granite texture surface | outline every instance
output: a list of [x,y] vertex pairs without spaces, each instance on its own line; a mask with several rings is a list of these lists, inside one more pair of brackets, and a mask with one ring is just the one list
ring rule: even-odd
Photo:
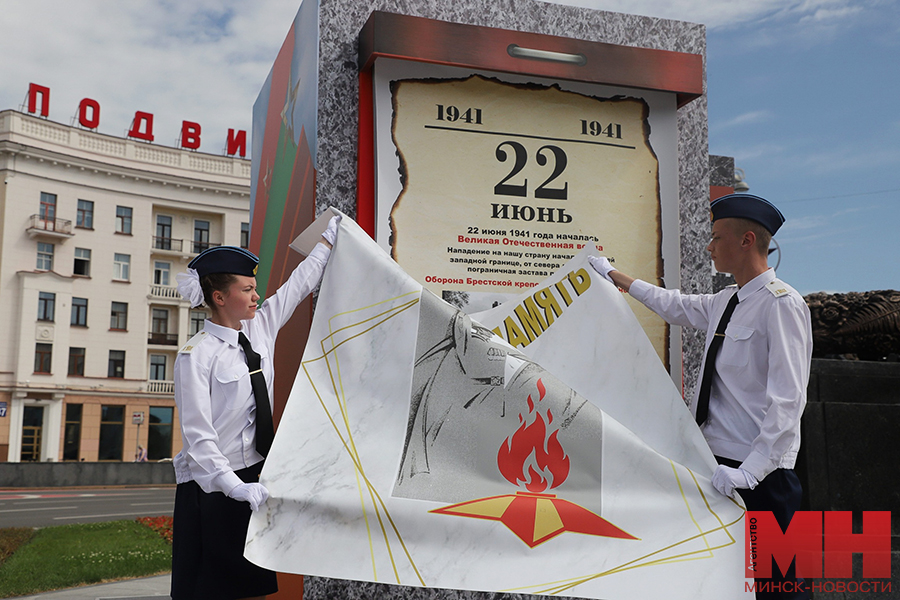
[[[305,577],[304,600],[332,600],[340,598],[346,600],[442,600],[450,598],[464,600],[525,600],[540,597],[531,595],[464,591],[433,588],[415,588],[375,583]],[[555,596],[561,600],[565,600],[572,597]]]
[[[615,44],[692,53],[706,56],[705,26],[699,24],[577,8],[528,0],[460,0],[453,2],[434,0],[320,0],[319,91],[317,158],[317,213],[332,205],[354,217],[356,210],[356,156],[358,79],[357,64],[357,35],[372,11],[379,10],[467,24],[540,33]],[[711,266],[705,249],[710,231],[708,214],[709,182],[707,99],[705,94],[678,111],[680,211],[681,289],[691,293],[709,292],[711,288]],[[490,594],[409,588],[308,577],[304,596],[309,599],[330,598],[525,598],[521,595]],[[700,365],[704,340],[703,333],[685,330],[683,334],[685,397],[690,398]]]
[[734,187],[734,174],[735,169],[733,157],[709,155],[710,175],[710,186],[717,186]]

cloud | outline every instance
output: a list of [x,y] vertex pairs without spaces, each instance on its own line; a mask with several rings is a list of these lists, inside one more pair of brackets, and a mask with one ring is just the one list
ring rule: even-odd
[[[833,226],[824,226],[815,230],[808,230],[805,234],[790,231],[780,232],[779,241],[782,245],[797,245],[825,239],[829,241],[828,246],[832,249],[836,247],[846,246],[850,243],[843,239],[853,232],[860,232],[865,230],[864,226],[849,227]],[[784,227],[787,228],[787,221]]]
[[755,20],[776,10],[784,4],[784,0],[758,0],[754,2],[736,2],[728,0],[681,0],[675,3],[670,0],[544,0],[544,1],[602,10],[699,23],[712,27],[730,25]]
[[[3,2],[4,33],[0,38],[0,54],[16,58],[5,61],[0,88],[0,109],[19,108],[31,82],[51,87],[50,120],[69,124],[82,98],[89,97],[101,103],[100,132],[118,136],[125,135],[136,110],[155,114],[154,131],[157,143],[175,146],[183,119],[202,124],[202,151],[220,153],[229,128],[251,130],[252,106],[301,2],[297,0],[128,0],[31,0]],[[738,27],[742,24],[807,19],[817,22],[840,22],[854,5],[845,0],[759,0],[751,3],[720,0],[571,0],[567,3],[600,9],[704,23],[713,28]],[[766,111],[755,111],[733,118],[718,127],[738,127],[772,118]],[[740,151],[733,154],[748,160],[758,155],[751,151]],[[769,147],[758,152],[778,151]]]
[[822,228],[828,224],[830,217],[825,215],[811,215],[792,219],[785,222],[781,230],[781,234],[795,234],[799,232]]
[[773,112],[766,110],[758,110],[744,113],[723,122],[720,122],[715,125],[715,129],[721,130],[739,126],[757,124],[770,121],[774,118]]
[[900,163],[900,149],[880,144],[875,145],[844,144],[824,151],[805,154],[799,160],[799,167],[809,174],[818,175],[832,175],[836,172],[870,172],[881,167],[888,167]]
[[823,23],[829,22],[831,23],[845,19],[850,16],[858,14],[863,11],[863,8],[858,6],[837,6],[835,7],[824,7],[818,8],[811,14],[807,14],[802,16],[799,21],[800,24]]
[[773,159],[784,154],[785,148],[780,144],[770,141],[749,145],[740,144],[735,146],[723,148],[718,154],[735,157],[735,163],[748,162],[762,158],[769,159]]
[[73,2],[62,0],[35,0],[4,3],[4,34],[0,39],[0,53],[18,58],[6,62],[0,95],[0,108],[19,108],[31,82],[51,87],[50,120],[69,123],[81,99],[89,96],[101,104],[99,132],[123,136],[137,110],[153,113],[156,143],[174,145],[180,133],[182,119],[201,123],[202,151],[220,153],[229,128],[250,130],[252,106],[300,4],[293,0],[257,0],[251,3],[234,0],[194,0],[185,3],[168,0],[97,0]]
[[670,19],[702,23],[713,29],[721,28],[725,29],[741,27],[748,23],[768,22],[774,24],[795,23],[813,24],[836,23],[865,10],[864,5],[877,5],[880,0],[868,0],[861,3],[857,0],[755,0],[751,2],[736,2],[732,0],[680,0],[676,3],[669,0],[542,0],[544,1],[596,9]]
[[830,238],[832,246],[838,244],[840,240],[846,240],[850,233],[863,231],[867,228],[865,224],[848,225],[848,215],[876,210],[879,206],[873,205],[843,208],[827,214],[815,214],[798,217],[793,217],[787,220],[779,231],[778,239],[780,243],[797,244],[819,240],[825,238]]

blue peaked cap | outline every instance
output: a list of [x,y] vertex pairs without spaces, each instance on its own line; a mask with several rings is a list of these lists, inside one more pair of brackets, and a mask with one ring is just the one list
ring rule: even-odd
[[194,258],[187,266],[196,270],[199,277],[212,274],[226,273],[251,277],[256,276],[259,259],[252,253],[242,248],[234,246],[218,246],[207,249]]
[[711,202],[710,208],[712,215],[712,221],[724,218],[744,218],[760,223],[773,235],[785,221],[783,214],[771,203],[763,198],[754,195],[743,193],[734,193],[719,198]]

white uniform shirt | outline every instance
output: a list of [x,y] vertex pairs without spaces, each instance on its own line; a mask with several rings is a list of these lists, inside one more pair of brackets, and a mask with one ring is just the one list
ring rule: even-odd
[[[726,329],[724,342],[717,356],[710,396],[709,417],[701,429],[714,455],[743,462],[741,466],[759,480],[778,468],[793,468],[800,445],[800,422],[806,400],[812,350],[811,318],[808,307],[800,294],[776,278],[773,270],[769,269],[740,288],[732,286],[714,295],[686,295],[677,290],[668,290],[637,280],[630,286],[630,294],[670,323],[707,330],[706,345],[707,350],[729,299],[737,292],[739,301]],[[699,387],[698,383],[690,411],[695,415]]]
[[[193,480],[207,493],[219,491],[226,494],[243,481],[233,472],[257,464],[263,457],[255,450],[256,406],[245,356],[238,343],[238,330],[217,325],[207,320],[202,331],[193,337],[179,352],[174,369],[175,397],[182,429],[183,449],[173,460],[178,484]],[[242,331],[261,358],[261,366],[267,385],[271,404],[273,396],[274,367],[272,361],[277,332],[289,319],[297,306],[313,289],[321,279],[330,251],[326,246],[318,243],[306,260],[302,261],[276,293],[264,302],[253,319],[242,321]]]

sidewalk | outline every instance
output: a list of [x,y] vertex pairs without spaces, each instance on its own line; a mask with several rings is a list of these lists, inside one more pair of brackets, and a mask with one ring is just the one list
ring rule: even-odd
[[171,575],[162,575],[116,582],[48,592],[35,595],[18,597],[14,600],[158,600],[162,598],[169,599]]

